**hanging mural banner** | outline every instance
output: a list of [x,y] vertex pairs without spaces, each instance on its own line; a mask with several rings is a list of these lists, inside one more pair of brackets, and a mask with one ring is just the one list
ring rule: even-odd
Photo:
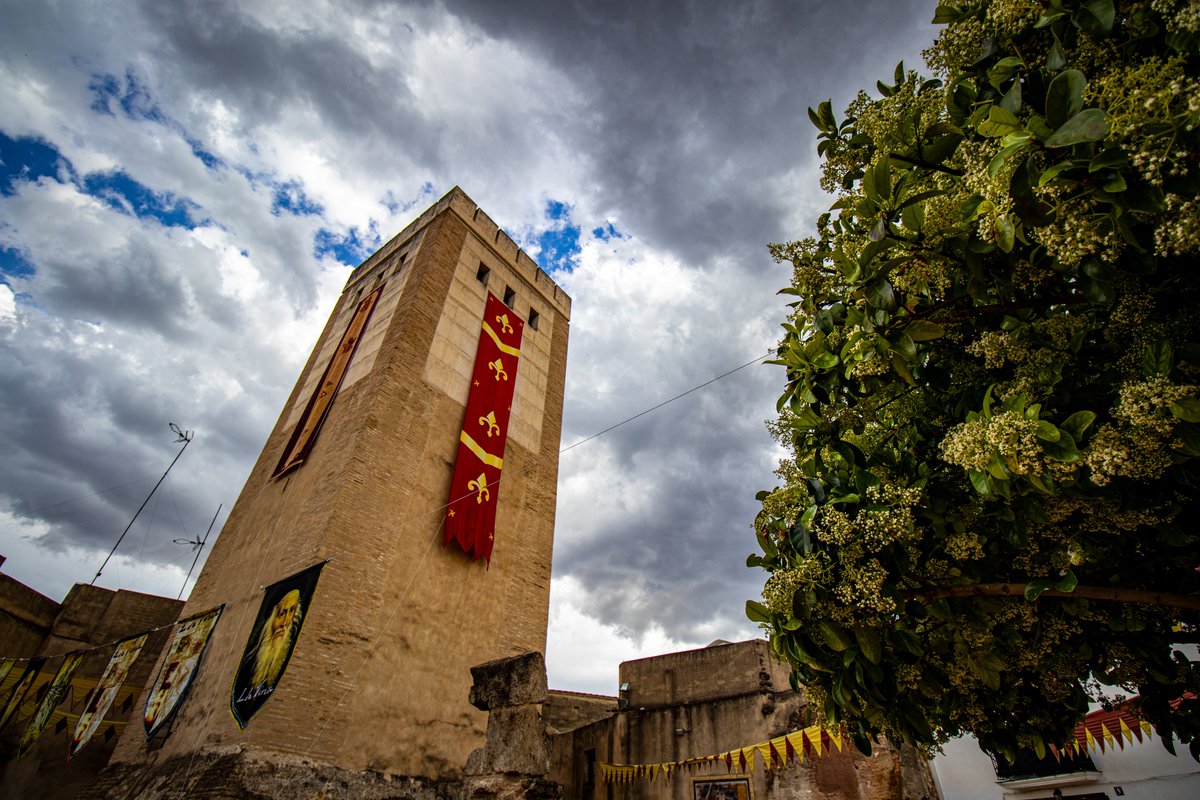
[[244,729],[271,697],[284,673],[298,639],[325,561],[265,588],[261,606],[248,638],[231,690],[231,713],[240,729]]
[[291,436],[273,474],[277,477],[289,472],[302,464],[315,443],[318,433],[333,402],[373,311],[383,291],[384,284],[380,284],[360,302],[335,351]]
[[78,720],[73,732],[68,752],[68,760],[74,757],[88,742],[99,727],[126,679],[131,668],[140,653],[148,635],[148,633],[119,642],[101,678],[90,695],[83,711]]
[[177,623],[164,660],[148,696],[144,716],[145,733],[148,739],[160,731],[172,717],[185,697],[195,675],[212,632],[219,619],[224,608],[224,603],[216,608]]
[[453,541],[474,559],[485,558],[489,563],[492,551],[501,472],[517,372],[524,322],[500,300],[488,292],[475,362],[452,480],[444,527],[444,546]]
[[25,696],[34,682],[46,660],[46,657],[36,657],[29,660],[23,673],[5,696],[3,710],[0,714],[0,727],[4,726],[12,719],[16,717],[18,710],[24,701]]
[[19,744],[17,754],[18,759],[27,754],[41,735],[51,715],[66,697],[71,687],[71,681],[76,670],[87,652],[82,650],[63,655],[63,661],[49,685],[24,731]]

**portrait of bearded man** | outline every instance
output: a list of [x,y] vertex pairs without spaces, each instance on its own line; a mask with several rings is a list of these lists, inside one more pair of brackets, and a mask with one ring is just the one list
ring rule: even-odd
[[282,678],[296,647],[324,562],[265,588],[258,615],[250,630],[232,686],[230,711],[238,724],[243,729],[271,698]]
[[265,686],[273,688],[278,681],[289,657],[297,634],[302,623],[304,612],[301,602],[299,590],[294,589],[285,594],[275,606],[268,621],[262,628],[256,650],[254,670],[251,679],[251,685],[256,688]]

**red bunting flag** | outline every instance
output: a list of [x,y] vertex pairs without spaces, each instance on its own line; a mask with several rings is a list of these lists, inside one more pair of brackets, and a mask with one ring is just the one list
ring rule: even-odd
[[514,392],[524,322],[495,296],[488,292],[479,342],[452,481],[445,521],[444,546],[454,541],[473,559],[485,558],[489,563],[494,540],[496,512],[508,424]]

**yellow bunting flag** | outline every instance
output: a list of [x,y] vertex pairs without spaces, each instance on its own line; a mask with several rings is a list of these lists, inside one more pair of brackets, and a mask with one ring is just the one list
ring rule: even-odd
[[1119,718],[1120,728],[1121,733],[1128,741],[1131,745],[1133,742],[1133,732],[1125,722],[1124,718]]
[[798,731],[785,736],[788,746],[794,754],[798,762],[803,763],[805,755],[805,739],[803,731]]
[[812,745],[816,754],[821,756],[822,750],[821,731],[819,727],[814,726],[809,728],[805,729],[805,733]]
[[[1114,744],[1114,737],[1105,724],[1101,721],[1100,726],[1101,733],[1105,741],[1111,749]],[[1123,750],[1123,742],[1121,746]]]
[[832,742],[837,748],[840,753],[843,749],[842,740],[840,729],[837,733],[828,731],[826,732]]

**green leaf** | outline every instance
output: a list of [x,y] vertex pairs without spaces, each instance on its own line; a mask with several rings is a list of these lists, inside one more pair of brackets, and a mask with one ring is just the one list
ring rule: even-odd
[[1200,398],[1184,398],[1174,403],[1170,407],[1171,413],[1177,418],[1193,423],[1200,422]]
[[958,6],[951,4],[939,4],[936,8],[932,24],[950,24],[956,22],[962,15],[962,11]]
[[864,293],[868,303],[875,308],[890,311],[896,310],[897,304],[891,283],[883,278],[881,278],[864,287]]
[[745,606],[745,612],[748,619],[753,622],[764,623],[770,622],[771,617],[770,613],[762,603],[751,600],[747,600]]
[[843,629],[838,625],[829,620],[821,620],[818,625],[818,631],[830,648],[837,652],[843,652],[851,646],[852,642]]
[[1098,107],[1081,110],[1060,127],[1044,143],[1047,148],[1058,148],[1086,142],[1103,140],[1108,132],[1108,120],[1104,111]]
[[996,218],[994,226],[997,244],[1003,252],[1008,253],[1012,251],[1015,245],[1015,229],[1013,223],[1008,219],[1007,215],[1001,215]]
[[821,421],[819,416],[809,407],[806,407],[795,414],[794,424],[800,430],[807,430],[815,428],[819,425]]
[[1043,592],[1053,587],[1056,583],[1056,579],[1050,578],[1038,578],[1028,583],[1024,591],[1024,599],[1033,603]]
[[1076,165],[1071,160],[1067,160],[1055,164],[1043,171],[1038,182],[1039,187],[1043,186],[1047,183],[1054,179],[1062,172]]
[[1061,429],[1067,432],[1077,441],[1082,441],[1083,434],[1096,418],[1096,414],[1089,410],[1082,410],[1072,414],[1060,425]]
[[1080,70],[1073,69],[1063,71],[1052,80],[1047,90],[1045,107],[1047,123],[1056,129],[1062,126],[1083,108],[1083,97],[1087,84],[1086,76]]
[[1055,442],[1059,441],[1061,437],[1061,433],[1057,427],[1048,421],[1038,419],[1037,423],[1036,436],[1040,439],[1046,441]]
[[988,82],[999,92],[1003,91],[1003,84],[1015,76],[1023,65],[1022,61],[1019,57],[1013,56],[1008,56],[999,61],[989,70],[988,77]]
[[873,664],[879,664],[882,656],[882,649],[881,638],[877,629],[865,626],[859,626],[854,629],[855,639],[859,649],[867,660]]
[[980,123],[977,130],[980,135],[990,138],[998,138],[1017,131],[1021,130],[1021,126],[1016,116],[1011,112],[998,105],[993,105],[989,110],[987,119]]
[[1052,587],[1059,592],[1073,592],[1078,584],[1078,580],[1072,570],[1067,569],[1065,573]]
[[906,332],[899,332],[888,337],[888,342],[890,349],[894,352],[899,354],[909,361],[914,361],[917,356],[917,350],[914,342]]
[[1169,341],[1165,339],[1160,339],[1145,349],[1142,360],[1143,372],[1148,377],[1153,377],[1159,375],[1166,375],[1170,373],[1172,362],[1172,351]]
[[1115,21],[1115,9],[1113,0],[1089,0],[1072,15],[1072,21],[1075,26],[1083,30],[1096,34],[1107,33],[1111,30]]
[[1054,42],[1047,56],[1045,65],[1047,69],[1052,71],[1061,69],[1067,63],[1065,54],[1057,36],[1054,36]]
[[934,340],[940,338],[944,335],[945,331],[943,326],[937,323],[926,320],[917,320],[905,326],[904,330],[913,342],[921,342]]
[[995,178],[1002,168],[1017,155],[1023,152],[1029,148],[1028,135],[1025,133],[1025,139],[1019,140],[1012,144],[1006,146],[996,154],[989,163],[987,170],[989,178]]

